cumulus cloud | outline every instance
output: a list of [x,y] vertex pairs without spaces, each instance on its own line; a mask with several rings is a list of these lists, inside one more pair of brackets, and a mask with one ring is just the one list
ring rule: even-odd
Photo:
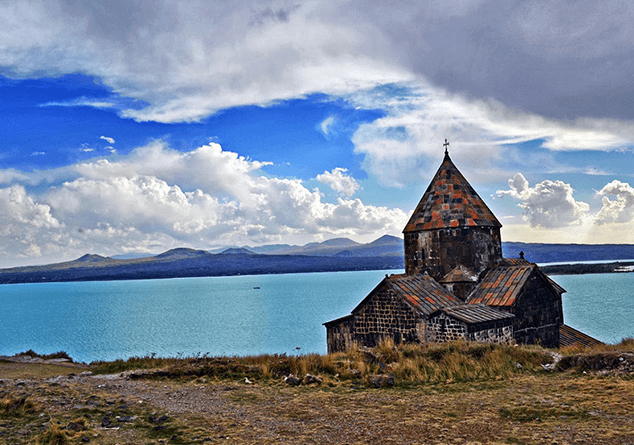
[[15,258],[35,258],[41,256],[42,249],[54,248],[59,237],[64,225],[52,215],[50,206],[38,202],[28,195],[24,187],[19,185],[14,185],[7,188],[0,188],[0,253]]
[[[256,244],[274,242],[305,242],[337,236],[350,236],[357,239],[373,238],[384,233],[399,233],[406,221],[406,214],[399,209],[368,205],[357,199],[339,199],[329,203],[318,189],[309,190],[300,179],[281,179],[264,175],[261,169],[270,163],[243,158],[236,153],[225,151],[218,144],[212,143],[188,152],[175,152],[160,140],[134,150],[128,156],[118,156],[107,159],[94,159],[51,172],[38,172],[54,182],[40,184],[37,195],[19,184],[0,190],[0,213],[3,217],[3,234],[0,238],[0,252],[10,252],[18,249],[10,233],[22,233],[19,249],[24,255],[37,251],[42,257],[64,251],[67,255],[78,256],[88,251],[111,254],[129,251],[162,250],[183,245],[204,248],[220,244]],[[329,175],[353,188],[354,180],[346,175],[344,169],[334,169]],[[7,178],[14,181],[37,182],[31,177],[24,177],[6,172]]]
[[336,167],[330,172],[326,171],[316,177],[317,180],[329,186],[334,190],[342,195],[348,196],[352,196],[360,187],[356,180],[351,176],[346,174],[347,170],[348,169]]
[[[634,189],[628,183],[624,183],[615,179],[597,192],[597,195],[602,196],[602,207],[595,217],[595,222],[600,225],[608,223],[628,223],[634,221]],[[615,196],[612,201],[609,196]]]
[[101,135],[103,136],[100,136],[100,139],[104,140],[110,144],[112,144],[111,145],[115,143],[115,140],[113,138],[105,136]]
[[558,180],[554,181],[546,180],[531,187],[526,179],[521,173],[517,173],[514,177],[509,180],[509,190],[497,190],[498,197],[509,196],[522,201],[518,206],[522,208],[524,219],[531,227],[554,228],[562,227],[573,224],[582,224],[589,210],[589,204],[574,200],[573,194],[574,190],[570,185]]

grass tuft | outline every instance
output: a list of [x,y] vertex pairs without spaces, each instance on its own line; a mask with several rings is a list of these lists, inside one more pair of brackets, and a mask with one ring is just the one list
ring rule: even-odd
[[10,395],[8,395],[0,400],[0,415],[8,417],[22,417],[28,414],[32,414],[36,412],[35,404],[28,398],[20,397],[20,398]]

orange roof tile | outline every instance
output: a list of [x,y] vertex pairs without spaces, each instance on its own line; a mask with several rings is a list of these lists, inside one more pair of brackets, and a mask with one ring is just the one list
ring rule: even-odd
[[481,226],[488,227],[502,227],[498,220],[452,162],[447,153],[443,161],[403,231],[404,233],[444,228]]
[[493,268],[489,270],[469,296],[468,300],[468,304],[484,304],[492,306],[503,306],[508,307],[512,306],[530,277],[534,274],[538,274],[542,276],[546,284],[550,286],[555,294],[560,294],[566,291],[551,280],[539,270],[538,266],[533,263],[517,261],[518,264],[510,264],[505,262],[501,265]]

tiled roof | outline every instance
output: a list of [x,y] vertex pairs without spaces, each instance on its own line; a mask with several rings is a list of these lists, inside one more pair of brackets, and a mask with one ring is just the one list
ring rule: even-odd
[[546,275],[545,275],[548,280],[553,287],[557,292],[560,295],[567,292],[566,290],[548,276]]
[[499,263],[499,265],[511,266],[514,265],[522,265],[531,264],[529,261],[523,258],[503,258]]
[[333,320],[323,323],[324,326],[329,327],[335,326],[345,322],[349,322],[352,318],[352,314],[349,314],[349,315]]
[[484,304],[494,306],[512,306],[523,287],[526,283],[528,279],[537,267],[535,264],[530,263],[525,265],[507,266],[497,266],[488,271],[482,280],[470,295],[468,299],[468,304]]
[[513,314],[496,309],[495,308],[480,304],[464,304],[462,305],[444,308],[441,311],[451,317],[469,324],[474,324],[514,318]]
[[471,282],[475,282],[478,280],[478,276],[471,270],[462,265],[458,265],[453,269],[439,281],[442,283],[448,283]]
[[417,310],[427,316],[438,309],[461,304],[459,300],[426,273],[421,275],[393,275],[386,277],[385,281],[392,289],[395,293],[403,298],[405,302],[412,306]]
[[501,227],[500,223],[483,201],[452,162],[446,153],[443,162],[420,201],[404,230],[404,233],[443,228],[483,226],[490,227]]
[[560,347],[564,347],[576,345],[589,346],[595,346],[602,345],[602,342],[579,331],[567,325],[564,324],[560,326]]

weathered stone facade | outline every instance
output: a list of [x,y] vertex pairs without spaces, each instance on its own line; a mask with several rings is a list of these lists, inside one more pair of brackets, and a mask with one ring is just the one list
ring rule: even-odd
[[382,286],[373,293],[364,305],[353,311],[354,321],[354,340],[363,345],[371,347],[376,346],[382,339],[391,338],[395,343],[408,342],[417,342],[424,339],[419,337],[419,332],[424,332],[424,319],[401,299],[397,297],[394,291],[386,286]]
[[561,296],[555,293],[547,281],[539,273],[534,273],[523,288],[514,305],[508,308],[509,312],[516,315],[514,323],[514,336],[517,342],[523,344],[539,344],[545,347],[559,347],[559,334],[560,328],[563,324],[563,314]]
[[418,274],[427,271],[434,278],[439,280],[460,264],[479,274],[491,265],[496,264],[502,257],[500,230],[496,227],[457,227],[405,233],[404,241],[406,274]]
[[439,343],[458,340],[474,341],[479,342],[511,344],[514,343],[513,328],[513,323],[508,320],[495,320],[487,322],[470,325],[463,321],[451,317],[444,313],[440,312],[429,320],[426,325],[426,341]]

